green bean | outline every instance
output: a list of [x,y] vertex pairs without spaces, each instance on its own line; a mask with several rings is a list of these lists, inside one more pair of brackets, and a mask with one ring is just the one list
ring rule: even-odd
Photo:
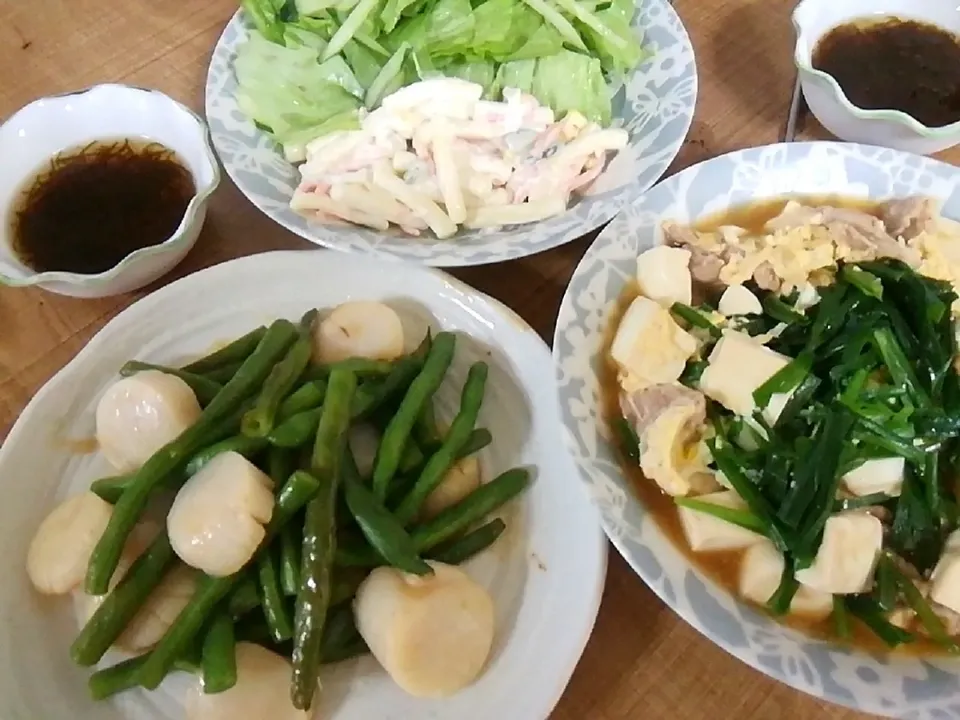
[[226,365],[244,361],[256,350],[267,331],[267,327],[261,326],[212,353],[183,367],[183,370],[198,374],[205,374],[211,371],[219,369]]
[[224,384],[230,380],[236,373],[243,362],[231,363],[222,367],[203,373],[203,377],[218,383]]
[[[296,595],[299,585],[300,539],[294,523],[289,523],[279,532],[279,568],[280,584],[284,594],[289,595]],[[278,448],[271,448],[267,458],[267,468],[268,474],[274,481],[275,486],[281,485],[284,478],[289,477],[295,468],[296,460],[293,452]]]
[[334,368],[352,371],[358,378],[375,377],[384,377],[390,374],[395,366],[396,362],[359,357],[353,357],[332,363],[315,365],[307,371],[307,378],[311,380],[323,379],[328,377]]
[[280,319],[271,326],[256,349],[230,381],[204,410],[196,423],[152,455],[138,471],[135,479],[119,498],[105,530],[92,553],[84,586],[88,594],[98,595],[106,593],[128,536],[140,518],[155,487],[162,483],[170,474],[185,466],[189,456],[201,449],[207,437],[235,412],[253,390],[261,384],[278,358],[284,354],[297,335],[293,323]]
[[[138,682],[148,689],[154,689],[160,684],[175,660],[195,638],[222,600],[241,582],[248,576],[242,569],[233,575],[221,577],[202,577],[190,601],[151,652],[138,674]],[[318,492],[319,482],[306,473],[298,471],[291,476],[279,492],[273,515],[267,526],[265,538],[260,547],[266,547],[280,529],[296,515],[297,511]]]
[[404,394],[421,371],[432,342],[429,332],[416,351],[401,358],[395,363],[392,371],[380,382],[372,382],[366,383],[361,387],[356,396],[354,410],[355,418],[367,418],[395,397]]
[[267,436],[267,440],[275,447],[290,449],[300,447],[309,442],[314,436],[322,414],[322,406],[298,413],[286,419]]
[[313,472],[322,485],[321,492],[308,504],[304,524],[300,586],[296,601],[292,661],[293,669],[291,695],[294,706],[303,710],[310,709],[317,684],[318,669],[320,664],[320,647],[330,596],[333,559],[336,548],[336,508],[343,458],[346,449],[352,401],[357,388],[356,376],[349,370],[335,367],[330,374],[326,398],[317,431],[311,462]]
[[[88,685],[91,696],[94,700],[103,700],[121,692],[138,687],[136,676],[140,668],[146,660],[147,655],[141,655],[121,662],[93,673],[89,678]],[[199,673],[199,668],[193,660],[182,659],[176,661],[173,666],[175,670],[192,674]]]
[[256,438],[265,438],[274,426],[280,404],[293,390],[309,363],[312,351],[312,325],[317,313],[313,310],[305,315],[299,327],[300,334],[283,359],[275,365],[263,385],[252,407],[244,416],[241,422],[242,433],[246,436]]
[[361,482],[357,473],[350,466],[353,462],[352,455],[346,459],[343,479],[346,502],[370,546],[392,566],[407,572],[419,575],[428,575],[432,573],[430,566],[420,558],[410,536],[398,521]]
[[500,536],[504,532],[506,525],[501,519],[496,518],[473,531],[432,550],[429,555],[430,559],[452,565],[458,565],[468,560],[491,546]]
[[424,454],[415,440],[411,437],[405,447],[397,470],[402,473],[408,473],[416,470],[421,467],[424,461]]
[[359,587],[367,576],[367,571],[354,568],[337,568],[334,573],[332,582],[330,606],[333,607],[353,599]]
[[430,458],[413,488],[400,504],[395,514],[402,525],[407,526],[416,518],[424,501],[443,481],[445,475],[456,461],[474,428],[482,403],[488,371],[487,363],[480,362],[472,364],[462,390],[460,409],[447,434],[440,449]]
[[90,485],[90,490],[99,497],[110,504],[115,504],[119,499],[124,490],[128,487],[135,475],[134,473],[99,478]]
[[488,429],[484,428],[478,428],[473,430],[465,443],[460,450],[458,460],[469,456],[478,452],[492,443],[492,435]]
[[433,341],[422,370],[413,381],[407,391],[396,414],[390,422],[385,431],[376,455],[373,476],[373,490],[377,498],[382,502],[386,499],[389,485],[397,471],[403,451],[418,416],[439,387],[452,360],[455,348],[456,338],[452,333],[441,332]]
[[425,449],[433,449],[440,446],[443,440],[435,414],[435,407],[432,400],[426,403],[422,411],[418,416],[414,428],[414,435],[421,446]]
[[343,606],[331,612],[321,642],[321,659],[324,664],[336,663],[364,653],[369,651],[357,629],[352,609],[348,606]]
[[242,617],[261,605],[257,583],[249,575],[244,580],[240,581],[230,595],[227,605],[230,616],[236,619]]
[[225,452],[236,452],[248,459],[252,459],[266,447],[267,442],[259,438],[252,438],[241,435],[235,435],[205,448],[193,456],[187,464],[186,469],[186,475],[191,476],[202,470],[215,456]]
[[133,564],[125,575],[97,608],[73,642],[70,651],[72,659],[81,666],[91,666],[97,663],[116,640],[163,578],[175,559],[168,535],[164,529],[148,548]]
[[282,401],[277,412],[277,419],[282,422],[301,412],[319,407],[325,398],[327,385],[326,380],[316,380],[305,383]]
[[144,371],[153,370],[178,377],[191,388],[201,406],[208,404],[223,388],[220,384],[204,376],[171,367],[138,361],[129,361],[120,368],[120,376],[128,377]]
[[282,642],[292,637],[293,630],[291,622],[280,586],[278,575],[277,559],[268,547],[257,560],[257,564],[263,612],[272,637],[275,642]]
[[202,652],[202,674],[204,694],[216,694],[229,690],[237,683],[236,642],[235,632],[232,618],[225,611],[214,616],[203,639]]

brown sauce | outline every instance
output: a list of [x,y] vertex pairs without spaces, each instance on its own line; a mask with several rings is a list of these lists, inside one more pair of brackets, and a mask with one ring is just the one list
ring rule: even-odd
[[63,271],[84,274],[97,274],[112,268],[133,251],[163,243],[176,231],[196,190],[192,175],[175,152],[157,143],[126,139],[98,141],[60,153],[26,182],[11,211],[13,250],[20,261],[36,272]]
[[927,127],[941,127],[960,121],[960,37],[932,24],[887,16],[878,18],[862,18],[833,28],[817,42],[813,52],[812,66],[830,75],[835,79],[851,103],[860,108],[897,110],[906,113]]
[[[696,553],[690,549],[680,522],[677,507],[672,498],[661,491],[658,485],[644,476],[641,469],[618,451],[618,459],[625,476],[630,480],[638,498],[673,545],[681,551],[691,564],[714,582],[737,597],[742,550]],[[752,231],[760,231],[765,223],[780,212],[790,199],[809,205],[830,205],[856,209],[875,214],[880,203],[858,199],[829,196],[797,196],[771,199],[735,207],[703,218],[694,223],[697,230],[708,231],[724,225],[737,225]],[[639,293],[637,286],[631,282],[624,290],[612,311],[604,340],[600,373],[601,409],[605,418],[612,421],[620,416],[617,369],[608,352],[617,328],[626,310]],[[815,637],[837,642],[832,616],[820,621],[789,615],[776,621]],[[875,655],[890,654],[889,648],[866,627],[853,621],[851,643]],[[934,642],[918,637],[917,641],[898,647],[895,654],[928,655],[942,655],[945,651]]]

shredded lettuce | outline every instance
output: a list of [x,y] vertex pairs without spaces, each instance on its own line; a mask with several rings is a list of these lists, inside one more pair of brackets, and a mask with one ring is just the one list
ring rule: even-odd
[[476,82],[484,87],[485,97],[496,99],[507,86],[531,93],[559,115],[575,109],[599,124],[609,124],[611,115],[609,83],[616,84],[648,56],[631,24],[636,0],[240,0],[251,27],[249,39],[238,49],[235,65],[240,109],[260,126],[268,129],[293,157],[302,154],[306,136],[355,126],[360,108],[374,109],[385,96],[406,84],[440,74]]

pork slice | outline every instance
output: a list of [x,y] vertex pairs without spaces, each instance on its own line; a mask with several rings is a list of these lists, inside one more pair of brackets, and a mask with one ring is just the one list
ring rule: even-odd
[[688,404],[694,408],[690,421],[691,427],[698,427],[706,420],[706,400],[702,393],[678,384],[672,384],[659,384],[631,393],[622,393],[620,400],[621,410],[625,419],[631,424],[638,437],[642,437],[647,428],[662,414],[667,410],[678,405]]
[[928,197],[915,196],[904,198],[899,198],[887,201],[880,206],[880,210],[882,221],[888,233],[895,238],[901,238],[908,241],[925,232],[929,232],[935,229],[939,210],[937,201]]
[[823,224],[823,215],[821,209],[805,205],[793,200],[789,200],[780,213],[766,222],[764,228],[768,232],[785,231],[800,227]]
[[781,284],[781,280],[777,275],[771,263],[767,261],[763,261],[756,269],[753,274],[753,278],[759,288],[773,292],[779,291]]
[[903,246],[889,235],[878,220],[879,228],[875,226],[871,227],[863,224],[856,225],[842,220],[837,220],[824,225],[836,243],[842,243],[854,250],[865,252],[869,255],[867,259],[884,258],[890,258],[899,260],[912,267],[918,267],[921,259],[919,254],[915,249]]

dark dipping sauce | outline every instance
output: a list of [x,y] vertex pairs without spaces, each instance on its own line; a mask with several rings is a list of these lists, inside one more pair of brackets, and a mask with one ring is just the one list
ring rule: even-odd
[[174,151],[157,143],[128,139],[96,141],[85,146],[61,152],[27,182],[15,202],[11,215],[13,250],[20,261],[36,272],[63,271],[81,274],[96,274],[109,270],[134,251],[163,243],[175,233],[196,190],[192,175]]
[[883,109],[900,111],[909,115],[928,127],[944,127],[960,120],[960,37],[931,24],[887,16],[876,19],[863,18],[833,28],[817,42],[813,52],[813,67],[830,75],[835,79],[851,103],[860,108],[870,110]]

